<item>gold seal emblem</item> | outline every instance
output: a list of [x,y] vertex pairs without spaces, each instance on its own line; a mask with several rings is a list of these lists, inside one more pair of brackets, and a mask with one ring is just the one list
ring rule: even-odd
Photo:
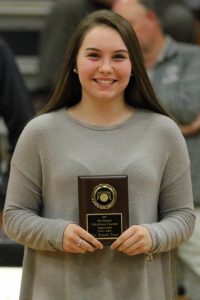
[[91,194],[92,201],[95,206],[100,209],[109,209],[115,205],[117,198],[117,193],[115,188],[109,184],[100,184],[96,186],[95,186],[92,192],[92,196]]

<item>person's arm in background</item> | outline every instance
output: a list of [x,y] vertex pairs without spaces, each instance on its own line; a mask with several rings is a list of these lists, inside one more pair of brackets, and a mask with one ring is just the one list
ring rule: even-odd
[[179,81],[177,88],[177,93],[176,102],[178,105],[176,108],[176,114],[175,116],[178,121],[179,119],[179,126],[184,136],[191,136],[200,133],[200,120],[199,116],[200,112],[200,71],[199,73],[200,67],[200,48],[196,46],[188,46],[188,48],[179,48],[180,53],[183,57],[184,63],[183,63]]
[[187,125],[179,125],[179,127],[183,135],[187,137],[187,136],[191,136],[199,133],[200,131],[200,114],[198,114],[195,120],[189,124]]
[[34,109],[32,101],[24,83],[21,75],[15,62],[14,56],[12,52],[8,46],[4,41],[0,39],[0,114],[4,120],[6,125],[8,129],[8,137],[10,146],[10,150],[12,154],[18,138],[24,126],[34,115]]

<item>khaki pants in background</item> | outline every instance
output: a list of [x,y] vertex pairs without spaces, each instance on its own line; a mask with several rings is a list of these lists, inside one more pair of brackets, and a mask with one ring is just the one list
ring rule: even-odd
[[186,242],[179,247],[179,251],[181,280],[181,284],[185,287],[186,291],[186,293],[191,299],[192,300],[200,300],[200,208],[198,207],[199,208],[195,208],[196,220],[196,222],[194,232],[191,238]]

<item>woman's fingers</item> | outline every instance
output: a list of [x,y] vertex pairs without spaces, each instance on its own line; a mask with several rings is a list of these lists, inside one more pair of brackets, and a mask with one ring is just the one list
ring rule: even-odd
[[147,253],[152,247],[152,241],[151,236],[148,230],[143,226],[137,225],[133,225],[127,230],[111,245],[111,249],[115,249],[128,255],[135,255],[143,253]]
[[[135,255],[149,252],[152,247],[152,241],[151,236],[148,230],[143,226],[137,225],[133,225],[128,229],[111,245],[111,249],[115,249],[128,255]],[[63,247],[64,251],[74,253],[78,253],[93,252],[98,249],[102,249],[104,245],[93,236],[85,230],[79,226],[75,224],[69,224],[65,229],[63,239]]]
[[69,224],[65,229],[63,239],[63,247],[64,251],[68,252],[77,253],[93,252],[98,249],[102,249],[103,245],[95,238],[81,227],[75,224]]

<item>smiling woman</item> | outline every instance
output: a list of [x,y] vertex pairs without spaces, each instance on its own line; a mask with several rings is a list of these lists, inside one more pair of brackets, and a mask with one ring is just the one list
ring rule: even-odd
[[[175,282],[176,256],[176,247],[189,238],[192,233],[195,219],[194,215],[189,160],[186,146],[183,137],[174,121],[169,118],[159,103],[146,73],[141,52],[137,38],[130,24],[124,19],[111,11],[104,10],[93,13],[84,18],[76,29],[68,46],[62,74],[54,93],[43,113],[30,122],[23,131],[13,157],[4,214],[5,228],[9,236],[25,246],[20,300],[91,299],[127,300],[146,299],[175,300],[176,286]],[[85,224],[88,217],[81,209],[85,205],[99,210],[87,228],[79,224]],[[115,219],[110,209],[117,209],[114,214],[119,217]],[[92,183],[102,178],[93,188]],[[120,222],[122,214],[126,222]]]

